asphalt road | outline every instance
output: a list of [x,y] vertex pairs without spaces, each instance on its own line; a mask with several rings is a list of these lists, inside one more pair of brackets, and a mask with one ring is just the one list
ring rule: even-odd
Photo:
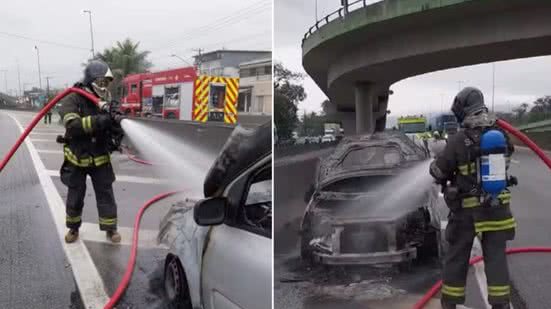
[[[124,238],[120,245],[111,244],[99,230],[95,196],[89,179],[79,244],[66,245],[61,241],[65,232],[64,221],[64,203],[68,189],[59,181],[59,169],[63,160],[61,145],[55,142],[56,134],[63,134],[63,128],[55,122],[58,116],[54,114],[52,125],[39,124],[30,136],[32,152],[24,143],[0,176],[0,231],[2,236],[0,242],[0,308],[83,308],[83,303],[89,308],[96,308],[114,292],[124,272],[130,251],[131,235],[135,215],[144,202],[157,194],[182,187],[189,181],[202,182],[202,179],[190,179],[186,177],[177,183],[166,182],[153,166],[140,165],[117,153],[112,155],[112,162],[117,179],[114,188],[118,208],[119,230]],[[118,308],[164,308],[163,268],[166,249],[158,246],[156,240],[159,222],[170,206],[188,195],[184,193],[161,201],[150,207],[142,219],[138,257],[131,284],[119,304]],[[30,112],[0,111],[0,154],[5,154],[20,134],[16,121],[7,115],[12,116],[25,128],[35,114]],[[212,135],[205,126],[194,134],[204,149],[216,153],[232,130],[225,129]],[[189,130],[182,132],[182,126],[158,124],[175,136],[190,135]],[[34,161],[31,154],[34,150],[37,155]]]
[[[313,181],[317,162],[328,154],[316,152],[295,157],[286,157],[279,160],[275,159],[274,177],[276,214],[274,220],[275,279],[274,288],[275,308],[332,308],[338,306],[342,308],[410,308],[421,296],[440,276],[440,269],[437,263],[424,263],[413,267],[410,273],[394,273],[390,271],[373,269],[309,268],[300,261],[298,248],[299,240],[299,224],[306,204],[303,199],[304,192]],[[551,172],[529,149],[517,148],[510,172],[519,178],[520,185],[512,189],[512,207],[518,223],[517,235],[514,241],[510,242],[509,247],[530,246],[551,246],[551,203]],[[531,254],[508,257],[514,292],[513,304],[514,308],[551,308],[551,295],[547,292],[551,286],[551,254]],[[471,308],[485,308],[480,286],[477,279],[484,281],[484,277],[475,276],[476,271],[481,272],[482,268],[471,268],[467,288],[468,299],[466,305]],[[427,308],[439,308],[437,299]]]

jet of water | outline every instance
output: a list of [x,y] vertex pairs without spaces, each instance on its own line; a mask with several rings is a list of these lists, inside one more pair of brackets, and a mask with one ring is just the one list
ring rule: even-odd
[[172,135],[168,132],[151,127],[144,123],[128,119],[124,119],[121,124],[126,136],[144,159],[152,162],[162,177],[166,178],[170,183],[181,189],[188,191],[194,195],[193,197],[202,197],[203,183],[205,177],[217,155],[202,150],[200,146],[187,142],[180,137]]

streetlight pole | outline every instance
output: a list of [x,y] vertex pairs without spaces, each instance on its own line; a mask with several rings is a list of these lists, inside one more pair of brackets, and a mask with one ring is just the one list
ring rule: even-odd
[[39,86],[40,90],[42,90],[41,75],[41,71],[40,58],[39,49],[35,44],[35,49],[37,53],[38,66],[39,82]]
[[190,66],[194,66],[191,64],[183,58],[175,54],[171,54],[171,57],[177,58],[178,59]]
[[90,35],[91,37],[91,45],[92,59],[96,58],[95,57],[94,41],[93,32],[92,15],[92,11],[90,10],[83,10],[83,13],[87,13],[89,16]]
[[492,113],[494,112],[495,94],[495,63],[496,62],[492,63],[492,76],[493,74],[492,81]]
[[0,71],[1,72],[5,73],[4,74],[5,86],[5,90],[6,96],[8,92],[7,81],[7,70],[5,69],[1,70]]
[[16,60],[17,66],[18,78],[19,94],[20,97],[22,95],[21,90],[21,86],[20,71],[19,63],[17,59]]

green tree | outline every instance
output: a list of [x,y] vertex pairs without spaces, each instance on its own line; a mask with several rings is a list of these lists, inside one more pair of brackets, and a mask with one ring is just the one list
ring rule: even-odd
[[274,66],[274,121],[276,125],[278,137],[283,140],[291,137],[293,131],[296,127],[298,122],[297,111],[297,105],[306,98],[306,94],[301,82],[304,77],[302,74],[293,72],[287,69],[280,63],[276,63]]
[[113,47],[107,48],[102,52],[96,54],[96,58],[106,62],[110,67],[114,75],[115,79],[110,88],[115,98],[120,98],[121,94],[121,82],[123,78],[129,74],[142,73],[147,71],[152,67],[152,63],[146,59],[150,52],[148,51],[141,51],[139,48],[140,43],[127,38],[123,41],[117,41]]

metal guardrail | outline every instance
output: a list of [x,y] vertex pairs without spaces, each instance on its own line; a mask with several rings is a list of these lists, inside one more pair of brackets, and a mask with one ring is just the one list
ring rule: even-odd
[[347,14],[355,10],[360,9],[374,4],[376,3],[367,4],[365,0],[357,0],[350,3],[345,7],[344,6],[333,12],[327,15],[323,18],[319,20],[311,27],[309,29],[303,36],[302,43],[311,35],[321,27],[325,25],[338,18],[343,18]]

